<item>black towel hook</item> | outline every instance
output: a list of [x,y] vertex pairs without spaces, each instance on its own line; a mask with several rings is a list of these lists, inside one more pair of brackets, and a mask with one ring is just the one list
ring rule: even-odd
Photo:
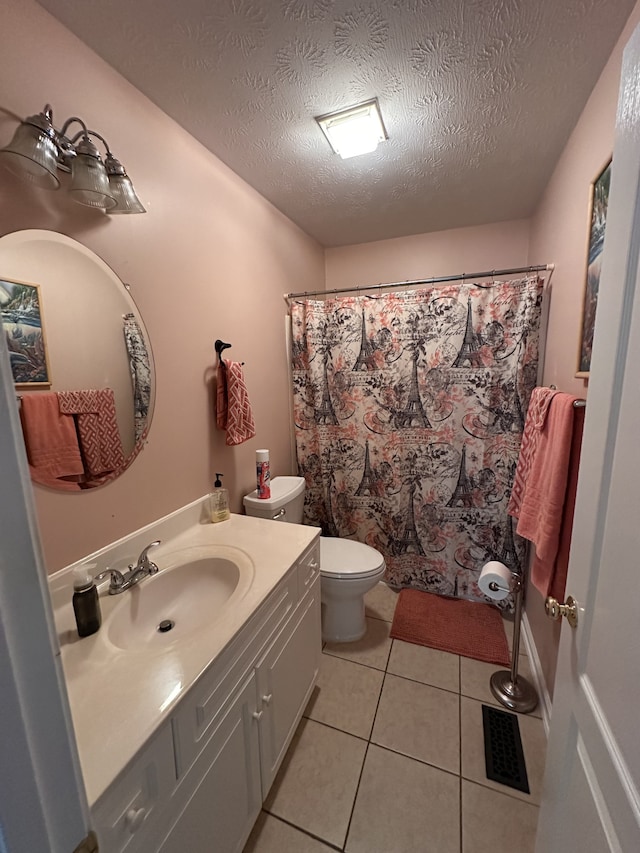
[[227,343],[217,338],[214,345],[215,350],[218,355],[219,363],[224,366],[224,362],[222,358],[222,352],[226,349],[231,347],[231,343]]
[[[215,351],[217,352],[220,364],[224,367],[226,367],[224,360],[222,358],[222,352],[226,349],[231,347],[232,345],[221,340],[217,339],[214,345]],[[244,365],[244,362],[241,362],[241,365]]]

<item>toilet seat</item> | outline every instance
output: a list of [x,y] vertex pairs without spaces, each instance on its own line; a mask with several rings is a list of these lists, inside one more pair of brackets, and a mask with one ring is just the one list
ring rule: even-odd
[[329,578],[341,578],[354,580],[367,577],[384,571],[385,561],[381,554],[375,549],[361,542],[339,538],[325,537],[320,537],[320,575]]

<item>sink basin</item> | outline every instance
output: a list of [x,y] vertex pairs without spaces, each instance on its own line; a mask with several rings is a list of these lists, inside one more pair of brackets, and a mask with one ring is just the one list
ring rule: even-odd
[[208,548],[188,548],[179,554],[163,558],[158,556],[158,565],[167,567],[118,596],[119,600],[105,624],[107,638],[113,645],[124,650],[162,648],[194,633],[215,622],[232,600],[237,600],[247,589],[253,576],[253,565],[247,556],[237,549],[227,548],[224,553],[211,554]]

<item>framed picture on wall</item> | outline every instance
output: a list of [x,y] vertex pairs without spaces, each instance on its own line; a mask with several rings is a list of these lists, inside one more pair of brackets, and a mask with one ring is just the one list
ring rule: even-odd
[[576,377],[588,378],[590,371],[592,347],[604,240],[611,175],[612,161],[610,158],[591,185],[589,209],[589,233],[587,259],[578,363]]
[[13,377],[17,388],[50,387],[51,381],[46,344],[40,289],[38,284],[11,280],[0,277],[0,304],[2,331],[6,337]]

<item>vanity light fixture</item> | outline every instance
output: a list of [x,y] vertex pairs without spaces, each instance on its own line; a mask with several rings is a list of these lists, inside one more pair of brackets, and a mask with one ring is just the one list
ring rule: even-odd
[[[59,171],[71,173],[68,191],[76,202],[111,214],[128,213],[146,213],[145,209],[139,200],[122,164],[113,156],[105,139],[98,133],[89,129],[81,119],[75,116],[67,119],[59,131],[54,127],[52,108],[48,103],[39,114],[27,117],[18,127],[11,142],[0,150],[0,162],[17,177],[40,188],[55,190],[61,186]],[[104,163],[92,138],[101,140],[106,152]],[[67,136],[68,128],[74,123],[80,124],[82,130],[72,137]]]
[[347,109],[317,117],[316,120],[323,131],[335,153],[339,154],[343,159],[375,151],[379,143],[388,138],[381,115],[378,102],[375,98],[366,102],[361,103]]

